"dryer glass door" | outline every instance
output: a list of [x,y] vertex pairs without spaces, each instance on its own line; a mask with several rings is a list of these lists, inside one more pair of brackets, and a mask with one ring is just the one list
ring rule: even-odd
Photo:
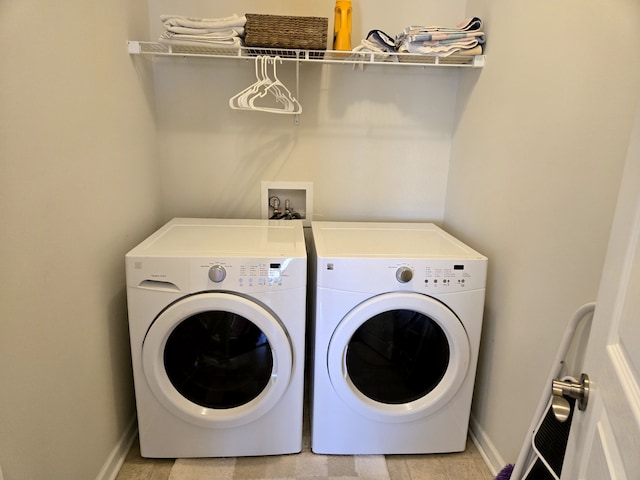
[[351,338],[347,347],[345,362],[348,374],[355,387],[366,396],[376,401],[388,404],[402,404],[415,401],[430,393],[439,383],[448,369],[450,353],[449,342],[441,326],[429,316],[412,310],[394,309],[377,314],[360,325]]
[[409,421],[431,414],[447,403],[460,388],[468,372],[470,360],[470,346],[466,332],[457,316],[442,303],[425,295],[406,292],[393,292],[370,298],[353,309],[341,320],[330,341],[327,361],[332,386],[342,399],[359,412],[376,420],[391,422]]
[[157,399],[173,413],[197,425],[206,426],[236,426],[248,423],[263,415],[273,407],[285,392],[292,374],[293,362],[293,350],[288,336],[280,322],[271,311],[249,298],[228,292],[207,292],[186,297],[171,305],[158,316],[149,329],[143,343],[142,360],[146,380]]

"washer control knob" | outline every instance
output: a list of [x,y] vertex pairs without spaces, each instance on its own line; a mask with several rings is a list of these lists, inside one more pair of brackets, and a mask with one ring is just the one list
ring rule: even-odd
[[396,276],[397,280],[401,283],[406,283],[410,281],[413,277],[413,271],[408,267],[404,266],[399,268],[398,268],[396,272]]
[[226,276],[226,272],[225,268],[221,265],[218,264],[213,266],[209,269],[208,275],[211,280],[212,281],[216,283],[222,282],[225,278]]

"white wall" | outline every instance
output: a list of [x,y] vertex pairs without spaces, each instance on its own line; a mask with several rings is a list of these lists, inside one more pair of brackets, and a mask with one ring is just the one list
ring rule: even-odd
[[631,50],[640,43],[640,3],[632,1],[513,2],[498,0],[469,0],[468,11],[485,18],[488,35],[487,65],[477,77],[468,76],[461,80],[461,96],[451,161],[444,226],[486,254],[490,260],[484,331],[473,414],[481,430],[491,439],[504,461],[514,462],[545,385],[557,348],[570,316],[581,304],[595,300],[636,105],[640,92],[640,65]]
[[[260,194],[261,180],[314,182],[314,219],[345,219],[432,220],[442,222],[459,71],[442,69],[366,67],[364,71],[353,70],[350,66],[301,65],[300,96],[303,109],[299,126],[289,116],[230,110],[228,99],[255,81],[254,63],[228,60],[159,60],[154,64],[164,207],[166,217],[187,215],[259,218],[261,213]],[[353,2],[354,15],[353,44],[357,45],[370,29],[379,28],[394,36],[408,25],[428,21],[455,24],[464,19],[464,2],[408,2],[394,9],[383,3],[357,1]],[[238,0],[224,7],[200,0],[150,0],[150,19],[153,39],[161,33],[160,14],[168,13],[217,18],[234,13],[265,13],[330,17],[329,24],[333,29],[333,0],[314,2]],[[291,65],[283,65],[279,75],[291,89],[296,87]]]
[[132,425],[134,413],[124,280],[124,253],[159,225],[160,219],[154,123],[149,85],[150,73],[135,67],[126,49],[126,39],[148,36],[146,2],[125,0],[103,2],[30,0],[0,2],[0,178],[0,462],[5,480],[51,480],[92,479],[109,473],[109,457]]

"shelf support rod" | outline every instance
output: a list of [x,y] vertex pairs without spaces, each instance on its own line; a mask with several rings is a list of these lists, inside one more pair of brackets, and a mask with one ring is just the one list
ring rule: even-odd
[[[300,60],[300,52],[297,52],[296,55],[296,98],[300,103],[299,88],[299,82]],[[299,114],[294,115],[294,123],[296,126],[299,125]]]

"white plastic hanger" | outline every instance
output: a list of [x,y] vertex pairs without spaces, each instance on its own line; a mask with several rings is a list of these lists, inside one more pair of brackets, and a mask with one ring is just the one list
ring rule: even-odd
[[[302,113],[302,107],[298,101],[284,84],[277,78],[277,63],[283,60],[279,57],[260,56],[256,58],[255,70],[256,74],[256,82],[235,95],[229,100],[229,104],[232,109],[262,111],[283,114],[292,114],[296,115]],[[259,103],[268,96],[274,97],[277,103],[283,107],[261,106]],[[269,62],[273,62],[273,78],[269,78],[267,66]]]
[[[277,62],[282,63],[281,57],[277,57],[270,59],[273,64],[273,77],[272,82],[267,85],[265,89],[251,96],[249,100],[249,104],[251,108],[260,111],[264,111],[276,113],[299,114],[302,110],[301,105],[284,84],[277,78]],[[277,101],[283,104],[283,108],[277,108],[261,106],[255,104],[256,100],[260,100],[269,94],[274,95]]]
[[[248,98],[259,90],[262,85],[271,81],[266,77],[264,65],[265,56],[257,56],[255,63],[255,68],[256,82],[255,82],[234,96],[229,100],[229,104],[232,109],[248,109]],[[262,71],[262,78],[259,73],[259,72],[260,68]]]

